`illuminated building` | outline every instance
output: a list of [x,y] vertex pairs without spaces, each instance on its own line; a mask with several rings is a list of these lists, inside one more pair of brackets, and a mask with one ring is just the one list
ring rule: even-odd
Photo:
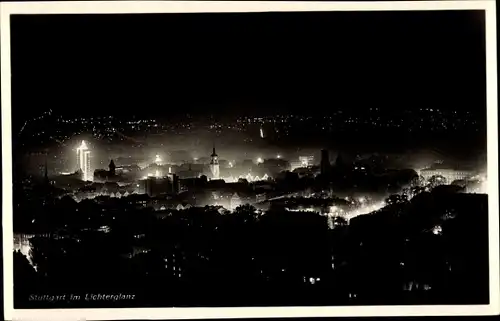
[[299,160],[302,167],[306,167],[313,166],[314,162],[314,156],[299,156]]
[[210,166],[211,176],[212,174],[212,179],[219,179],[220,175],[220,171],[219,164],[218,155],[216,154],[215,145],[213,148],[213,152],[211,156]]
[[82,140],[81,144],[77,149],[77,166],[78,170],[81,170],[82,174],[82,180],[85,181],[91,181],[92,179],[92,175],[90,163],[90,151],[84,140]]
[[16,233],[15,235],[14,233],[14,249],[15,251],[19,251],[27,258],[29,262],[35,269],[36,271],[36,267],[33,262],[32,257],[31,244],[30,239],[36,236],[37,235],[27,234],[20,234]]

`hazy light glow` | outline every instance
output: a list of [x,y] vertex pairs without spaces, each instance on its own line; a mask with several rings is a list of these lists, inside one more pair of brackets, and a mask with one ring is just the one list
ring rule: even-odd
[[262,158],[260,157],[257,158],[257,163],[260,164],[264,162]]
[[156,155],[155,158],[155,163],[158,164],[162,162],[162,160],[160,156],[161,155]]

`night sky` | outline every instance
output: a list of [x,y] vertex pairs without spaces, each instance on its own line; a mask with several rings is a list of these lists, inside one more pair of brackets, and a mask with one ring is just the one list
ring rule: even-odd
[[45,15],[12,17],[12,77],[14,122],[21,122],[32,113],[36,115],[49,108],[67,114],[126,114],[167,116],[186,112],[200,114],[209,110],[216,114],[274,112],[283,111],[317,113],[339,108],[408,108],[437,107],[445,109],[469,109],[474,112],[485,113],[485,66],[484,13],[479,11],[461,11],[431,12],[414,12],[272,13],[116,15]]

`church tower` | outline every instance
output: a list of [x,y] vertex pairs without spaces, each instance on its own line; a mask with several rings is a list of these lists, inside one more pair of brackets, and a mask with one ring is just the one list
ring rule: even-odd
[[210,170],[212,175],[212,179],[219,179],[220,175],[220,171],[219,164],[218,156],[216,153],[215,146],[214,144],[213,151],[211,157],[210,166]]
[[113,160],[111,160],[109,166],[109,172],[110,176],[115,176],[116,174],[116,167]]

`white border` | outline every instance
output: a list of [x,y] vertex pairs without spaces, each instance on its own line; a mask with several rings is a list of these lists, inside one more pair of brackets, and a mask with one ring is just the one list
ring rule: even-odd
[[[6,320],[107,320],[130,319],[184,319],[229,318],[290,317],[367,316],[401,316],[494,315],[500,313],[499,248],[498,146],[497,111],[496,19],[495,0],[477,1],[356,2],[279,2],[195,1],[171,1],[166,2],[140,1],[128,1],[48,2],[0,3],[1,60],[2,134],[3,195],[2,202],[3,220],[4,308]],[[10,65],[10,14],[16,14],[139,13],[204,12],[259,12],[282,11],[399,11],[422,10],[475,10],[486,10],[487,96],[487,106],[489,223],[490,281],[490,305],[462,306],[396,306],[374,307],[367,306],[353,307],[294,307],[224,308],[141,308],[107,309],[71,309],[13,310],[13,284],[12,254],[13,249],[12,208],[12,169]]]

